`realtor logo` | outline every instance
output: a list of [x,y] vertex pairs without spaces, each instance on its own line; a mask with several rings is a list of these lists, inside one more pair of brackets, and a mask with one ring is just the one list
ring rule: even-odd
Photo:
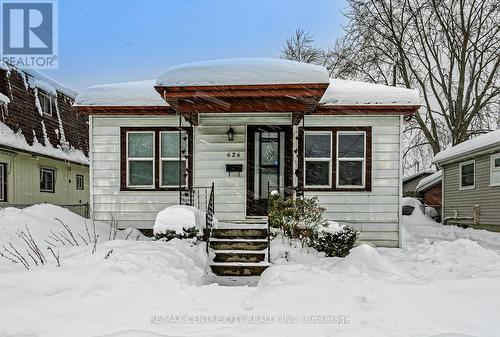
[[30,1],[12,0],[3,0],[1,4],[2,30],[1,36],[2,40],[1,44],[2,48],[2,61],[6,62],[15,66],[27,68],[50,69],[57,68],[57,2],[50,0],[34,0]]

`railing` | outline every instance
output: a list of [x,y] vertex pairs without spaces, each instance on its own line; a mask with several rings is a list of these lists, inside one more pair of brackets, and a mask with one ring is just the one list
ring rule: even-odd
[[212,183],[209,200],[208,199],[208,204],[206,210],[206,226],[205,230],[206,248],[207,254],[209,250],[209,245],[211,234],[212,229],[214,224],[214,213],[215,209],[214,200],[214,183]]
[[[65,208],[66,209],[81,216],[85,218],[90,218],[90,206],[87,202],[86,204],[54,204],[54,205]],[[10,207],[18,208],[21,209],[33,206],[36,204],[10,204],[6,203],[8,204],[0,204],[0,209]]]
[[209,200],[212,187],[191,187],[181,191],[181,204],[184,205],[192,206],[196,208],[206,212],[208,205]]

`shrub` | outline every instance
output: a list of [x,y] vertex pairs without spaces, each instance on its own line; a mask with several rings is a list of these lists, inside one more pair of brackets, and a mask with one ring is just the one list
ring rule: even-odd
[[164,232],[160,233],[155,233],[155,240],[162,240],[169,241],[175,238],[182,239],[189,239],[193,238],[198,237],[199,233],[199,232],[198,228],[194,227],[189,227],[191,228],[183,228],[183,233],[180,234],[173,230],[165,230]]
[[327,230],[319,231],[316,239],[314,245],[315,249],[321,252],[325,252],[326,256],[333,257],[344,257],[348,255],[350,250],[352,249],[358,237],[358,231],[349,226],[344,225],[341,230],[335,232],[331,232]]
[[309,198],[295,198],[285,197],[278,195],[272,195],[270,199],[269,212],[268,216],[271,227],[279,229],[283,232],[283,235],[292,239],[299,239],[304,246],[309,245],[313,242],[318,228],[323,227],[328,223],[323,219],[322,214],[325,209],[319,206],[317,197]]

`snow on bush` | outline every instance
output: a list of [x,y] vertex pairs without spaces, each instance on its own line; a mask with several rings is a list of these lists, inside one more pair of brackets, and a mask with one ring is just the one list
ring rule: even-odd
[[[174,238],[192,238],[202,235],[206,224],[206,213],[192,206],[180,205],[175,205],[166,208],[158,213],[155,222],[153,229],[154,234],[156,239],[160,239],[164,238],[167,240]],[[217,223],[217,220],[214,216],[214,223]]]
[[330,222],[328,226],[319,229],[317,236],[314,241],[314,248],[321,252],[325,252],[326,256],[331,257],[343,257],[347,256],[354,245],[358,237],[358,231],[347,225],[340,225],[334,222]]

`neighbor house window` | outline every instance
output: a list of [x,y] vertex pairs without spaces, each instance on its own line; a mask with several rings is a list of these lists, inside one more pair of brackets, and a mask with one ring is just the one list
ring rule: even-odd
[[55,170],[47,168],[41,168],[40,171],[40,191],[43,192],[47,192],[54,193],[55,191]]
[[[161,181],[160,185],[163,187],[174,187],[179,186],[179,173],[181,178],[181,186],[186,186],[186,174],[188,153],[187,144],[187,133],[183,132],[179,136],[179,131],[166,131],[160,133],[161,140],[160,145],[160,163]],[[181,155],[179,158],[179,147],[180,146]]]
[[490,181],[490,185],[493,186],[500,186],[500,153],[491,156],[491,164]]
[[473,189],[475,186],[475,162],[473,159],[472,161],[464,162],[465,163],[460,163],[460,189]]
[[4,163],[0,163],[0,202],[5,202],[7,201],[6,188],[7,182],[6,164]]
[[366,158],[366,133],[363,131],[339,131],[337,134],[337,140],[336,185],[340,188],[363,188],[365,184]]
[[40,104],[43,114],[47,115],[52,116],[55,111],[56,97],[39,89],[38,90],[38,96]]
[[84,176],[82,175],[76,175],[76,189],[79,190],[84,190]]
[[306,131],[304,137],[304,160],[305,182],[305,187],[331,187],[332,157],[332,131]]
[[127,132],[127,186],[132,187],[154,188],[155,165],[154,164],[155,156],[154,152],[155,136],[155,132],[145,131],[136,131],[132,132]]

